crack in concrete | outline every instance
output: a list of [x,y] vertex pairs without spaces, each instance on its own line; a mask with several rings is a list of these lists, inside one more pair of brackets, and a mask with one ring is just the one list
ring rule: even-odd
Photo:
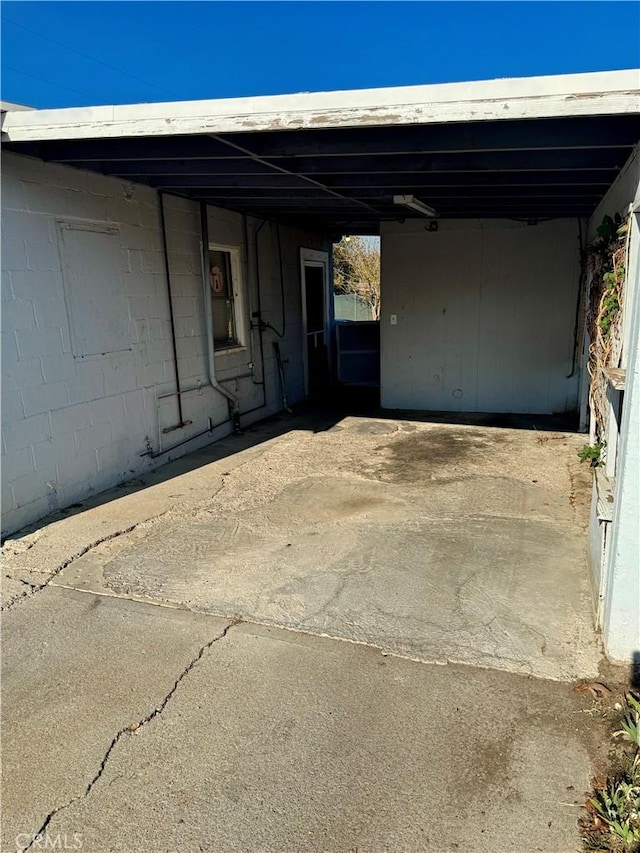
[[568,500],[573,512],[574,521],[578,521],[575,476],[572,470],[571,462],[567,461],[566,464],[570,486]]
[[[174,511],[177,505],[173,504],[161,513],[139,521],[125,528],[114,531],[89,543],[60,564],[52,571],[46,581],[41,584],[33,584],[26,581],[20,581],[31,589],[13,598],[0,607],[0,612],[7,611],[18,603],[27,599],[48,586],[54,578],[70,565],[101,544],[128,534],[145,525],[153,526],[162,518]],[[214,500],[225,487],[230,472],[221,476],[221,484],[208,500]],[[22,554],[33,548],[40,540],[41,536],[18,553]],[[238,466],[238,469],[252,460],[246,460]],[[12,580],[20,580],[13,578],[7,573],[6,577]]]
[[[5,578],[14,582],[22,584],[29,587],[34,590],[39,586],[36,584],[34,584],[21,578],[17,578],[5,573]],[[23,597],[19,596],[18,598]],[[15,601],[16,599],[12,600]]]
[[101,544],[131,532],[145,522],[139,522],[124,529],[115,531],[89,543],[60,564],[52,571],[46,581],[40,584],[31,584],[25,581],[22,582],[30,587],[30,592],[25,591],[22,595],[11,600],[0,608],[2,612],[6,611],[10,609],[19,602],[29,598],[49,585],[54,578],[75,561],[87,553]]
[[223,630],[201,647],[199,651],[182,671],[161,703],[139,720],[120,729],[113,738],[106,751],[95,774],[85,787],[84,791],[60,805],[53,808],[46,816],[41,826],[33,835],[27,847],[22,848],[23,853],[28,853],[44,834],[55,816],[75,803],[88,797],[95,786],[103,775],[111,755],[116,746],[125,736],[137,733],[145,726],[163,713],[165,709],[175,694],[181,682],[185,679],[213,645],[226,637],[231,628],[241,623],[242,619],[234,618],[225,626]]
[[[175,506],[173,505],[157,515],[146,518],[132,524],[127,527],[112,532],[92,541],[77,551],[53,569],[46,580],[40,584],[32,584],[26,581],[20,581],[31,588],[30,590],[10,600],[0,608],[0,613],[9,610],[16,604],[29,598],[48,586],[62,571],[89,552],[102,544],[133,532],[137,529],[146,526],[152,526],[174,510]],[[18,580],[7,575],[9,579]],[[224,487],[224,481],[219,491]]]

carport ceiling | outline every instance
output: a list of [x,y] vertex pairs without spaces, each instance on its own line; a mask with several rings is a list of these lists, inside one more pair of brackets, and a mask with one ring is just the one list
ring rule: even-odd
[[[418,216],[393,204],[393,194],[411,194],[432,207],[444,218],[494,218],[539,219],[590,216],[640,139],[636,74],[629,72],[609,72],[604,74],[434,86],[409,89],[285,96],[247,100],[15,113],[8,113],[4,124],[6,147],[52,161],[138,182],[179,196],[286,223],[304,223],[327,232],[377,233],[380,222]],[[415,100],[410,106],[396,107],[396,99]]]

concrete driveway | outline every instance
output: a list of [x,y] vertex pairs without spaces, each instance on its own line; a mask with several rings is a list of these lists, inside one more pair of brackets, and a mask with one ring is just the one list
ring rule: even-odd
[[81,838],[83,851],[361,851],[578,851],[576,820],[602,737],[584,694],[573,692],[571,681],[597,675],[601,652],[593,629],[585,560],[585,517],[589,480],[575,456],[584,438],[568,433],[359,417],[281,420],[220,443],[5,544],[3,687],[3,850],[25,849],[33,832],[44,831],[44,840]]

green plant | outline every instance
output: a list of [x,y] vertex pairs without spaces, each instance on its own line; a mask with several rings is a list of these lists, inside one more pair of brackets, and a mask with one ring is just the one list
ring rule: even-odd
[[578,456],[581,462],[589,462],[591,467],[599,467],[603,465],[602,452],[606,446],[606,442],[598,442],[593,445],[585,444],[582,449],[578,452]]
[[610,216],[606,215],[597,230],[598,237],[605,241],[610,241],[615,237],[617,230],[621,225],[621,218],[619,214],[616,214],[615,221]]
[[[614,732],[614,737],[620,736],[624,740],[628,741],[640,749],[640,701],[630,693],[626,697],[625,706],[619,706],[623,713],[620,730]],[[640,785],[640,769],[638,773]],[[636,756],[637,760],[640,756]]]
[[636,755],[628,773],[619,778],[611,779],[603,789],[588,801],[605,822],[614,838],[623,845],[623,849],[630,851],[637,851],[640,846],[640,755]]
[[623,222],[620,215],[616,214],[614,218],[606,215],[597,230],[597,238],[586,248],[586,253],[589,258],[593,272],[600,278],[600,284],[592,288],[597,307],[592,316],[593,327],[589,332],[594,340],[596,329],[600,332],[603,342],[607,342],[611,334],[612,327],[621,307],[621,292],[624,287],[626,275],[625,265],[621,258],[624,253],[624,242],[628,229],[628,220]]
[[605,853],[640,853],[640,698],[629,691],[621,703],[617,703],[614,707],[620,714],[620,729],[612,734],[614,738],[619,737],[632,747],[621,745],[617,758],[617,768],[601,786],[597,786],[593,796],[587,800],[588,819],[580,822],[582,830],[585,849]]
[[615,289],[615,273],[606,273],[604,277],[606,283],[608,275],[613,277],[614,284],[606,290],[602,302],[602,307],[601,316],[598,322],[598,326],[601,330],[605,339],[609,336],[612,324],[620,305],[619,295]]

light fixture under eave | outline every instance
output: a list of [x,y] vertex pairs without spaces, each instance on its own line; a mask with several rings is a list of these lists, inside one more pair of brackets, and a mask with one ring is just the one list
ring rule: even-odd
[[438,215],[436,210],[416,198],[412,195],[393,195],[393,204],[404,206],[413,210],[427,217],[435,217]]

